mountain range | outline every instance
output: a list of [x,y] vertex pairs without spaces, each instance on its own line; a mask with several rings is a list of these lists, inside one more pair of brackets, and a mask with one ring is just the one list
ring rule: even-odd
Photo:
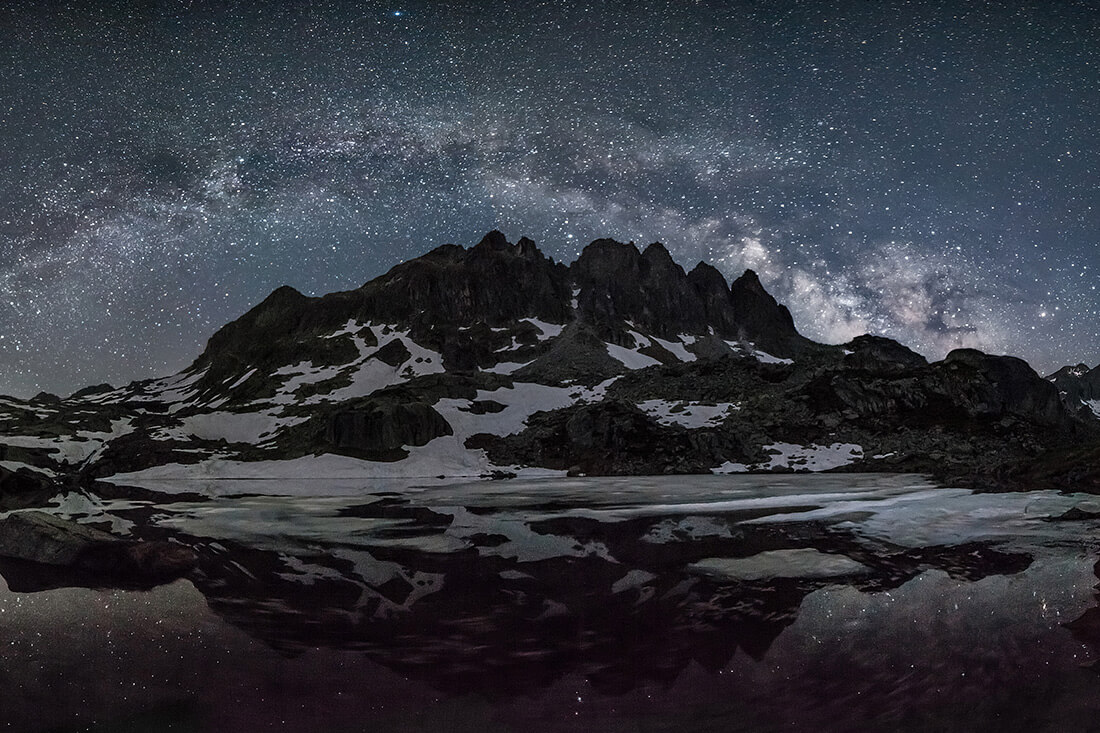
[[554,262],[525,237],[514,244],[494,230],[473,247],[443,245],[352,290],[311,298],[284,286],[212,336],[201,356],[177,375],[127,384],[91,386],[65,398],[42,393],[29,400],[0,397],[0,509],[24,506],[57,482],[148,486],[178,478],[386,479],[394,478],[812,471],[920,472],[991,488],[1043,484],[1100,491],[1100,368],[1065,367],[1044,380],[1021,359],[958,348],[936,363],[887,338],[867,334],[842,345],[817,344],[799,333],[787,308],[770,295],[750,269],[731,283],[705,262],[686,272],[660,243],[639,248],[608,239],[594,240],[571,265]]

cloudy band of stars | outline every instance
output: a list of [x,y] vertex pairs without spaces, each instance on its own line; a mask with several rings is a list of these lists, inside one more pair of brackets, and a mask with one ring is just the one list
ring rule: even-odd
[[445,242],[473,245],[490,228],[533,238],[550,257],[570,262],[592,238],[662,242],[685,268],[709,260],[731,278],[751,266],[811,338],[836,344],[866,331],[891,336],[934,359],[961,345],[1022,356],[1044,374],[1066,363],[1100,363],[1100,297],[1096,289],[1100,154],[1093,143],[1092,119],[1100,104],[1100,20],[1087,3],[788,3],[770,3],[344,3],[236,5],[196,2],[59,6],[17,1],[0,7],[0,259],[0,393],[26,395],[166,374],[189,364],[212,332],[285,283],[312,295],[358,286],[397,263]]

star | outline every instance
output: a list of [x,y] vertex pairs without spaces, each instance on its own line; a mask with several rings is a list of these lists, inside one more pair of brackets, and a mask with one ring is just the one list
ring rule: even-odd
[[159,7],[131,13],[85,4],[49,13],[18,2],[0,8],[0,81],[11,104],[0,104],[5,143],[0,172],[0,393],[70,392],[89,383],[120,382],[172,373],[196,358],[210,334],[285,283],[314,295],[356,287],[397,263],[448,242],[471,245],[490,229],[533,238],[548,255],[567,262],[596,237],[663,243],[684,267],[710,260],[730,279],[752,266],[808,337],[834,343],[865,331],[891,336],[936,359],[960,344],[1024,357],[1045,373],[1067,363],[1100,363],[1100,298],[1096,286],[1100,153],[1092,143],[1100,17],[1072,3],[1037,16],[1011,7],[976,6],[948,14],[937,3],[916,0],[897,12],[862,11],[843,3],[780,16],[746,2],[716,4],[652,3],[645,12],[576,2],[439,4],[407,8],[277,3],[262,10]]

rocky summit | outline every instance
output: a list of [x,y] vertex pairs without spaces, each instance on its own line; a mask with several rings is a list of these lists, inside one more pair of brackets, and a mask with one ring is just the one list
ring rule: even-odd
[[0,398],[0,499],[10,508],[39,505],[57,484],[97,481],[140,487],[175,478],[388,478],[578,474],[724,473],[778,471],[914,471],[1002,486],[1020,478],[1058,480],[1043,462],[1071,450],[1086,455],[1097,444],[1100,376],[1083,366],[1064,369],[1044,380],[1022,360],[960,348],[934,364],[893,340],[867,334],[842,345],[820,345],[800,335],[787,308],[775,300],[752,270],[730,282],[706,262],[685,271],[658,242],[641,249],[609,239],[594,240],[571,265],[555,262],[524,237],[514,244],[494,230],[472,247],[443,245],[352,290],[311,298],[285,286],[215,333],[194,363],[178,374],[117,387],[98,385],[66,397]]

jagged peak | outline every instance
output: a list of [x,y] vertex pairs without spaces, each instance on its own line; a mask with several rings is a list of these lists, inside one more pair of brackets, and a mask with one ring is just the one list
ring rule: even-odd
[[756,289],[764,290],[763,286],[757,273],[751,269],[746,269],[739,277],[734,280],[731,287],[737,287],[739,283],[742,287],[749,288],[753,287]]
[[672,256],[664,245],[660,242],[654,242],[646,247],[642,254],[644,258],[650,261],[662,261],[674,263]]
[[523,235],[515,245],[518,252],[521,256],[531,258],[542,255],[535,242],[535,241]]
[[529,260],[536,260],[547,259],[532,239],[523,236],[514,244],[510,243],[505,235],[498,230],[491,230],[478,243],[468,250],[464,250],[475,257],[475,259],[488,253],[497,254],[508,254]]
[[579,259],[603,253],[607,253],[611,252],[624,254],[630,252],[637,256],[641,254],[633,242],[625,243],[619,241],[612,238],[599,238],[591,242],[582,249]]
[[435,247],[420,258],[434,261],[443,260],[453,261],[458,259],[468,251],[462,246],[450,243]]
[[287,303],[293,303],[309,299],[308,297],[290,285],[281,285],[270,293],[257,307],[268,306]]
[[722,289],[725,290],[729,287],[724,275],[716,268],[706,262],[700,261],[696,265],[688,274],[689,280],[696,284],[712,286],[720,283]]
[[593,241],[583,248],[578,258],[570,267],[571,273],[584,279],[595,277],[600,280],[615,280],[624,276],[638,277],[643,263],[641,254],[633,243],[624,243],[608,238],[602,238]]
[[503,233],[495,229],[486,234],[473,249],[480,250],[501,251],[511,248],[512,246]]

